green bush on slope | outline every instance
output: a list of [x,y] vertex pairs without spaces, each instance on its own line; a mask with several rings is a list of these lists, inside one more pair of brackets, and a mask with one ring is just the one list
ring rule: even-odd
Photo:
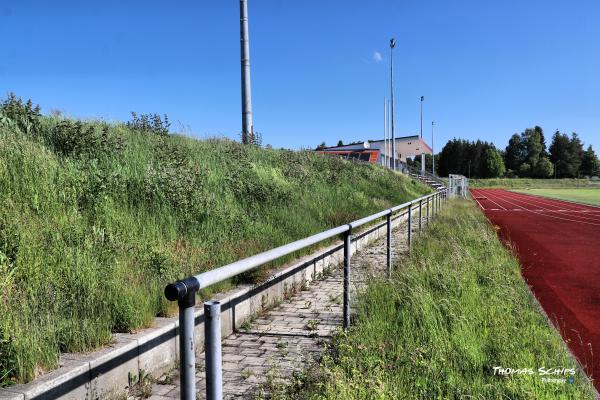
[[[309,152],[268,150],[224,140],[199,141],[176,135],[154,134],[118,124],[95,121],[86,122],[39,116],[39,110],[13,99],[5,101],[0,116],[0,386],[30,380],[43,371],[57,366],[59,351],[85,351],[109,342],[112,333],[133,331],[151,323],[153,318],[174,311],[161,294],[167,282],[248,256],[374,212],[425,193],[427,188],[383,169],[319,156]],[[212,290],[224,289],[225,283]]]

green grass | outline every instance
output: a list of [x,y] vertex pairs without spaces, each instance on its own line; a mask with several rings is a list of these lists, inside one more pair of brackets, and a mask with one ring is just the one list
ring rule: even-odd
[[470,179],[469,182],[470,187],[477,188],[587,188],[600,188],[600,180],[576,179],[542,179],[520,178],[494,178],[492,179]]
[[[155,316],[171,315],[175,307],[163,298],[164,284],[194,273],[199,273],[398,204],[428,192],[429,188],[382,168],[319,156],[312,153],[262,149],[226,140],[196,140],[176,135],[166,136],[129,130],[125,125],[91,121],[82,123],[32,115],[8,118],[0,113],[0,386],[31,380],[40,373],[57,367],[59,352],[88,351],[110,342],[112,333],[133,331],[151,324]],[[251,280],[260,278],[261,272],[243,275],[240,279]],[[221,290],[236,282],[227,282],[210,290]]]
[[600,206],[600,188],[596,188],[592,189],[588,188],[583,188],[581,189],[539,189],[513,190],[516,192],[535,195],[564,200]]
[[567,351],[558,333],[550,327],[522,278],[518,262],[500,243],[493,228],[470,201],[456,200],[451,202],[431,225],[424,237],[416,241],[409,258],[399,265],[392,280],[370,283],[363,294],[356,299],[357,316],[350,330],[336,337],[331,352],[321,363],[318,373],[306,374],[302,382],[286,391],[291,398],[341,399],[593,399],[591,388],[581,371],[576,372],[574,384],[543,383],[539,375],[515,375],[508,377],[494,375],[493,367],[526,368],[575,368],[576,363]]

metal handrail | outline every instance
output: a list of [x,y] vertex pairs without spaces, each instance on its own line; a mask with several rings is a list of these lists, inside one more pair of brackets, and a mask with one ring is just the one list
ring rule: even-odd
[[[343,326],[346,330],[350,323],[350,270],[352,230],[386,216],[387,234],[387,262],[388,276],[391,276],[392,268],[392,217],[395,212],[404,209],[408,209],[408,248],[411,243],[411,214],[413,207],[418,204],[419,214],[419,232],[422,228],[423,207],[426,206],[426,222],[437,213],[442,204],[448,197],[448,190],[445,189],[390,208],[349,223],[290,243],[188,278],[166,285],[165,295],[168,300],[179,302],[180,370],[180,399],[185,400],[196,399],[195,376],[195,355],[194,318],[196,294],[199,290],[233,277],[285,256],[341,234],[344,236],[344,283]],[[206,382],[207,400],[222,400],[222,392],[220,303],[216,301],[209,301],[204,303]]]
[[446,183],[441,179],[437,176],[431,173],[432,172],[418,170],[414,167],[407,164],[407,169],[412,173],[416,175],[423,176],[433,180],[436,182],[446,186]]

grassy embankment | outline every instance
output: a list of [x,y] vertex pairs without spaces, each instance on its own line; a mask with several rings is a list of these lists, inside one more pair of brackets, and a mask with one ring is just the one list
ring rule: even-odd
[[[458,200],[452,202],[429,227],[426,236],[416,242],[408,260],[403,261],[392,280],[370,283],[357,302],[357,317],[350,331],[335,338],[331,354],[322,361],[318,374],[311,374],[295,387],[289,387],[279,397],[327,399],[453,399],[462,398],[496,399],[592,399],[592,392],[581,371],[577,371],[573,383],[546,383],[538,373],[538,368],[575,368],[576,363],[567,351],[558,333],[549,326],[521,276],[518,261],[500,243],[493,228],[471,202]],[[534,373],[508,376],[494,375],[494,367],[532,369]],[[552,378],[566,378],[570,376],[546,375]]]
[[565,188],[549,189],[541,189],[534,188],[530,189],[525,189],[513,190],[516,192],[535,195],[557,199],[577,202],[600,206],[600,188],[592,188],[570,189]]
[[[14,105],[12,118],[0,113],[0,386],[30,380],[43,371],[57,367],[59,352],[86,351],[110,342],[112,332],[126,332],[150,325],[154,318],[174,311],[162,294],[165,283],[224,264],[353,220],[426,193],[428,188],[381,168],[318,156],[311,153],[261,149],[225,140],[199,141],[176,135],[162,135],[129,129],[125,125],[96,122],[77,122],[42,116]],[[225,289],[230,282],[215,289]]]
[[494,178],[492,179],[470,179],[469,182],[470,187],[477,188],[505,188],[509,189],[542,188],[600,188],[600,180],[578,179],[542,179],[520,178]]

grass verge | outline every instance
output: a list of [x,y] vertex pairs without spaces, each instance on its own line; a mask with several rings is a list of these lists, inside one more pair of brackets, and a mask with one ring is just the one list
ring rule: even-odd
[[470,187],[477,188],[532,188],[600,188],[600,180],[580,179],[542,179],[520,178],[494,178],[492,179],[470,179],[469,182]]
[[515,190],[513,191],[517,192],[563,200],[570,201],[600,206],[600,188],[564,189],[535,189]]
[[[493,228],[470,201],[456,200],[450,203],[430,226],[425,236],[416,242],[408,259],[399,266],[392,280],[371,283],[356,301],[357,316],[350,330],[335,337],[331,352],[322,361],[318,373],[306,373],[302,381],[280,393],[280,397],[324,399],[448,399],[468,398],[493,399],[593,399],[592,390],[582,371],[576,369],[576,363],[566,349],[560,336],[547,322],[521,276],[518,261],[500,243]],[[504,376],[494,372],[494,367],[532,370],[531,374],[523,373]],[[538,369],[573,368],[576,373],[540,375]],[[543,378],[564,379],[562,383],[543,382]]]
[[[89,351],[109,342],[113,332],[129,332],[150,325],[156,316],[169,315],[175,306],[164,299],[163,288],[170,281],[219,266],[350,221],[427,193],[429,188],[380,167],[324,157],[307,152],[266,149],[225,140],[195,140],[181,136],[133,129],[123,124],[110,124],[100,121],[79,121],[45,116],[13,99],[2,104],[0,115],[0,387],[29,380],[58,365],[59,352]],[[260,272],[241,277],[247,281],[260,279]],[[236,281],[211,288],[220,291]]]

